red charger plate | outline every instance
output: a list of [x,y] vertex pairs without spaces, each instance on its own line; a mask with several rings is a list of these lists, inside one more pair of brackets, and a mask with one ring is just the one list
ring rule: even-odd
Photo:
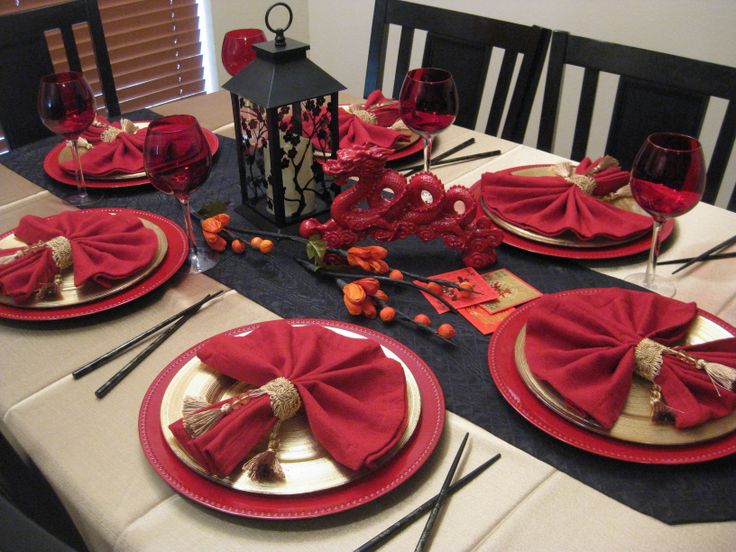
[[[661,446],[649,445],[623,441],[588,431],[564,419],[549,408],[529,390],[517,370],[514,354],[514,346],[518,333],[527,321],[529,312],[536,304],[532,302],[520,308],[505,320],[493,336],[489,347],[488,358],[490,373],[498,389],[509,404],[527,420],[546,433],[572,446],[603,456],[631,462],[655,464],[687,464],[708,461],[727,456],[736,452],[736,431],[713,440],[689,445]],[[700,314],[721,326],[730,332],[736,334],[736,328],[715,316],[701,310]],[[596,293],[594,288],[562,292],[556,295]]]
[[[421,398],[421,412],[418,424],[411,439],[389,462],[366,476],[342,486],[316,493],[287,496],[248,493],[222,486],[201,476],[190,469],[171,451],[162,433],[160,411],[163,397],[168,385],[176,374],[208,340],[201,342],[179,356],[160,372],[145,394],[139,414],[139,436],[145,455],[160,477],[179,493],[198,503],[220,511],[245,517],[269,519],[295,519],[319,517],[351,509],[375,500],[403,483],[423,465],[434,450],[441,436],[445,420],[445,405],[443,393],[434,373],[415,353],[394,339],[367,328],[337,321],[314,319],[290,319],[291,324],[308,324],[345,329],[373,340],[389,349],[406,364],[417,382]],[[229,336],[259,327],[258,323],[223,332]]]
[[[117,208],[101,209],[88,209],[84,212],[99,211],[109,213],[127,213],[152,222],[158,226],[164,233],[167,239],[168,247],[165,257],[157,267],[145,278],[136,284],[116,294],[105,297],[97,301],[72,306],[49,309],[27,309],[4,304],[0,304],[0,318],[23,320],[41,321],[65,319],[89,315],[117,307],[140,297],[152,291],[175,275],[188,256],[188,244],[186,235],[181,227],[167,218],[156,214],[145,211]],[[1,239],[14,232],[12,230],[0,235]]]
[[[58,157],[62,149],[66,146],[66,142],[61,142],[51,149],[44,159],[43,167],[48,176],[61,183],[76,186],[76,178],[60,167],[58,161]],[[145,176],[140,178],[118,179],[104,179],[96,180],[87,176],[85,179],[86,186],[90,188],[109,189],[130,187],[142,185],[149,183],[149,179]],[[204,134],[213,156],[219,148],[219,142],[217,136],[207,129],[202,128]]]

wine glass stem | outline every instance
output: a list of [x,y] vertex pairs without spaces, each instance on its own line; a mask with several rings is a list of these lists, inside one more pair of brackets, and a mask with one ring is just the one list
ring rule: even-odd
[[71,149],[73,160],[75,167],[75,179],[77,188],[80,196],[83,197],[87,196],[86,185],[82,168],[81,161],[77,147],[77,139],[71,139],[67,141],[67,146]]
[[645,280],[645,287],[651,288],[655,275],[657,260],[659,254],[660,244],[660,230],[664,223],[663,221],[654,220],[651,245],[647,264]]
[[424,147],[424,171],[430,171],[430,165],[432,145],[432,135],[423,135]]
[[188,197],[179,197],[178,200],[182,208],[184,221],[185,232],[187,236],[189,244],[189,254],[190,258],[195,258],[198,252],[193,227],[191,216],[189,201]]

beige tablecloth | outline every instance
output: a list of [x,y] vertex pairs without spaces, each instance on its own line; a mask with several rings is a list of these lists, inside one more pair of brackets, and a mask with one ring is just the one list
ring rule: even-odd
[[[407,483],[380,499],[352,511],[316,519],[297,521],[252,520],[219,513],[179,496],[158,477],[145,458],[138,441],[137,416],[142,397],[155,375],[180,352],[217,332],[251,322],[273,319],[276,315],[233,291],[204,309],[101,402],[92,392],[137,351],[121,356],[106,367],[76,382],[69,374],[75,368],[223,285],[205,276],[181,275],[147,297],[89,319],[76,319],[49,325],[0,320],[0,337],[5,345],[0,378],[0,428],[22,452],[32,458],[60,496],[91,550],[201,551],[206,550],[317,550],[321,552],[351,550],[436,493],[464,432],[471,433],[470,445],[459,471],[460,475],[499,451],[503,458],[474,483],[450,499],[431,542],[433,550],[622,550],[641,549],[650,551],[731,550],[736,536],[736,522],[667,526],[606,497],[450,412],[437,452]],[[473,135],[478,143],[464,153],[500,148],[505,155],[491,160],[445,167],[437,171],[446,183],[473,184],[484,171],[552,160],[552,155],[454,127],[438,140],[437,153]],[[736,259],[705,264],[684,273],[678,280],[680,299],[691,300],[735,323],[733,276]],[[679,221],[680,236],[662,258],[695,254],[736,231],[736,214],[701,204]],[[12,228],[24,213],[51,214],[67,208],[61,201],[6,170],[0,176],[14,185],[0,187],[0,231]],[[161,107],[159,112],[192,112],[210,129],[225,127],[230,119],[228,94],[221,93]],[[423,525],[424,517],[382,548],[401,551],[413,548]],[[628,259],[590,265],[595,269],[615,276],[635,269]]]

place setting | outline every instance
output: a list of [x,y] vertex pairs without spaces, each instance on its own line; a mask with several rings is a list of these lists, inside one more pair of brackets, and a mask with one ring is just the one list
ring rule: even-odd
[[[143,146],[151,120],[133,121],[125,118],[111,122],[96,113],[93,96],[85,79],[80,73],[69,72],[52,75],[43,81],[39,90],[39,114],[48,128],[66,140],[53,147],[44,157],[43,168],[47,175],[60,183],[77,186],[85,195],[86,199],[76,199],[76,195],[66,196],[67,201],[78,207],[90,206],[99,201],[101,191],[91,195],[86,188],[103,190],[134,187],[149,184],[150,180],[144,169]],[[219,147],[217,136],[207,129],[202,129],[212,155],[216,153]]]
[[[287,319],[237,328],[205,340],[175,358],[152,382],[140,408],[139,433],[144,452],[158,474],[180,494],[212,508],[240,516],[275,519],[294,519],[324,516],[351,509],[376,499],[403,483],[427,461],[442,435],[446,410],[442,390],[431,369],[413,352],[390,337],[367,328],[343,322],[318,319]],[[275,344],[267,349],[248,345],[265,341]]]
[[[704,161],[700,145],[689,137],[675,133],[660,132],[650,136],[641,147],[630,171],[622,169],[616,159],[606,155],[596,159],[585,158],[579,163],[564,162],[553,165],[536,165],[517,167],[484,174],[478,186],[484,211],[505,232],[504,243],[532,252],[558,257],[586,260],[619,258],[657,249],[671,237],[675,226],[674,218],[687,212],[697,204],[705,185]],[[686,156],[689,161],[678,161]]]

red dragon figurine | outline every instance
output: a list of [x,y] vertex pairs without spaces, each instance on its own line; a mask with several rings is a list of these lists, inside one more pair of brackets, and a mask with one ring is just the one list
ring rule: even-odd
[[357,183],[335,197],[331,209],[332,218],[323,224],[314,218],[303,221],[300,226],[300,233],[304,238],[318,234],[333,248],[349,246],[368,236],[383,243],[416,235],[424,241],[441,238],[448,247],[461,250],[464,264],[475,268],[485,267],[496,261],[495,247],[502,242],[502,233],[488,218],[477,212],[477,204],[470,191],[462,186],[453,186],[446,190],[440,180],[431,172],[419,172],[408,180],[397,171],[384,167],[390,150],[374,146],[358,146],[339,150],[336,159],[326,161],[323,166],[325,173],[334,177],[337,184],[343,186],[350,177],[358,177]]

